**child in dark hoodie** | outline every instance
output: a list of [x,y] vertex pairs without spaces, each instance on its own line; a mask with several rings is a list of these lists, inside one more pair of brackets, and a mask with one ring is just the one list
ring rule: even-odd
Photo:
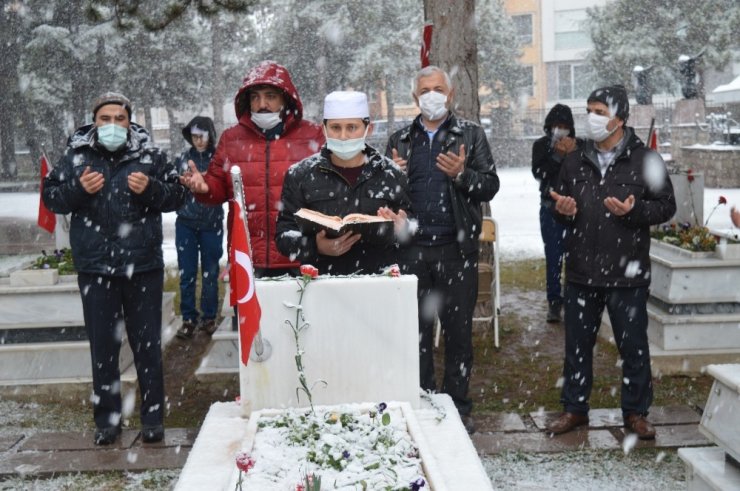
[[[180,275],[180,288],[181,292],[180,305],[183,323],[176,336],[182,339],[191,339],[197,327],[210,335],[217,329],[216,316],[218,309],[218,285],[219,261],[223,252],[223,227],[224,213],[221,206],[210,206],[197,202],[191,194],[183,207],[177,211],[176,230],[176,245]],[[182,130],[183,137],[192,146],[176,160],[176,166],[180,174],[188,171],[188,161],[194,162],[200,172],[205,172],[215,151],[216,135],[214,124],[210,117],[196,116]],[[201,281],[200,314],[196,306],[196,283],[200,253]]]

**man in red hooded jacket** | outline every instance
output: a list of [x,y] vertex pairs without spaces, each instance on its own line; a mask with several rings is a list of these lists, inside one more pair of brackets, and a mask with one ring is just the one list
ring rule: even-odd
[[[192,191],[199,202],[215,205],[219,205],[234,197],[230,173],[231,166],[239,166],[243,177],[245,208],[248,213],[248,225],[252,250],[252,258],[256,277],[280,276],[296,268],[300,264],[279,253],[273,240],[279,208],[284,176],[291,165],[317,152],[326,141],[321,126],[303,119],[303,105],[286,68],[272,61],[263,61],[248,73],[235,97],[235,109],[239,123],[223,132],[206,174],[201,174],[193,164],[182,181]],[[230,226],[232,217],[230,212],[228,220]]]

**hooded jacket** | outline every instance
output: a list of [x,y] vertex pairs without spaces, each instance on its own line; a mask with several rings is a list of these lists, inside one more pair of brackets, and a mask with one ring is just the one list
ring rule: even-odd
[[[211,118],[202,116],[195,116],[182,130],[183,138],[192,146],[181,154],[175,162],[175,166],[181,176],[188,168],[188,162],[193,161],[200,172],[206,172],[215,151],[216,137],[215,127]],[[221,230],[223,226],[223,209],[221,205],[207,205],[197,202],[193,195],[189,194],[185,205],[177,211],[179,221],[194,229],[201,230]],[[193,144],[191,130],[194,125],[208,132],[208,146],[203,152],[199,152]]]
[[[587,139],[582,150],[570,153],[565,159],[556,184],[556,190],[560,195],[573,197],[577,204],[577,214],[572,217],[566,217],[553,210],[555,217],[570,227],[566,241],[566,273],[567,281],[594,287],[642,287],[650,284],[650,225],[660,224],[670,219],[676,211],[676,203],[670,179],[659,154],[646,147],[630,127],[625,127],[625,134],[615,159],[602,178],[597,152],[593,141]],[[623,201],[630,195],[635,196],[635,205],[626,215],[618,216],[609,213],[604,204],[604,198],[613,197]],[[646,164],[656,166],[645,173]]]
[[[125,147],[115,152],[110,152],[97,142],[96,128],[93,124],[80,127],[70,138],[64,155],[44,180],[43,201],[47,208],[58,214],[71,214],[70,241],[75,268],[80,272],[116,276],[125,276],[163,268],[161,212],[176,211],[185,201],[187,189],[179,183],[178,175],[173,165],[169,164],[165,154],[151,145],[146,129],[131,122]],[[103,188],[95,194],[88,194],[81,185],[79,177],[87,167],[102,174],[105,180]],[[150,182],[142,194],[136,194],[128,188],[128,175],[134,172],[142,172],[148,176]]]
[[[532,174],[539,182],[539,189],[544,204],[551,204],[549,193],[553,188],[557,180],[564,157],[554,151],[552,140],[552,129],[555,124],[566,124],[570,130],[568,137],[575,138],[574,121],[571,110],[567,105],[557,104],[547,114],[543,128],[546,134],[534,142],[532,149]],[[577,150],[584,142],[580,139],[576,139]]]
[[[275,62],[265,60],[248,73],[235,97],[235,107],[238,124],[226,130],[222,135],[207,173],[204,177],[209,187],[209,193],[195,195],[198,201],[214,205],[222,203],[234,197],[230,173],[231,166],[238,166],[241,170],[244,188],[245,209],[248,214],[248,226],[252,249],[252,261],[256,268],[279,268],[296,267],[298,263],[279,253],[273,240],[279,208],[284,176],[291,165],[317,152],[326,141],[321,126],[303,119],[303,106],[287,70]],[[249,90],[259,85],[271,85],[283,91],[285,102],[282,133],[275,139],[268,139],[263,131],[252,122],[249,100]],[[232,216],[229,212],[228,222],[230,231]]]

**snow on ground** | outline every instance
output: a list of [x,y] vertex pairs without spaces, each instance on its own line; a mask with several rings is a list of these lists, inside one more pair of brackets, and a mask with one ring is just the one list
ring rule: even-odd
[[[501,257],[505,259],[523,259],[545,257],[539,229],[539,198],[538,183],[533,177],[529,167],[499,169],[498,173],[501,183],[500,191],[491,203],[493,218],[498,222]],[[727,199],[727,205],[720,206],[710,218],[709,227],[720,230],[732,228],[728,211],[732,205],[740,208],[740,189],[720,189],[706,188],[704,192],[704,212],[706,218],[717,203],[720,195]],[[36,220],[38,206],[38,193],[0,193],[0,218],[22,218],[28,220]],[[163,218],[164,236],[163,250],[166,265],[174,267],[178,264],[174,241],[174,231],[175,213],[166,213]]]

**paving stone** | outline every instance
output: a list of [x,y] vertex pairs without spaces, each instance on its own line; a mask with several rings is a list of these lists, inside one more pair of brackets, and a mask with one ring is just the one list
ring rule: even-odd
[[20,435],[16,435],[0,436],[0,452],[4,452],[10,450],[14,446],[21,440],[25,437],[22,434]]
[[[678,406],[654,407],[650,409],[649,420],[656,425],[685,424],[698,423],[700,419],[700,415],[688,406],[682,405]],[[621,409],[617,408],[610,408],[608,409],[592,409],[589,413],[589,428],[617,428],[623,426],[622,413]],[[538,429],[545,430],[547,422],[558,416],[561,412],[549,412],[540,411],[530,413],[531,417]]]
[[131,447],[138,436],[139,430],[125,429],[114,444],[105,446],[98,446],[94,444],[94,430],[79,432],[74,432],[38,433],[30,437],[23,443],[19,449],[20,452],[32,451],[79,450],[90,450],[98,448],[115,449],[127,449]]
[[475,412],[474,419],[479,432],[490,431],[503,432],[516,431],[525,431],[526,427],[520,416],[516,413],[482,412],[481,413]]
[[44,452],[21,452],[7,455],[0,463],[0,476],[7,475],[34,475],[43,476],[65,472],[84,472],[121,470],[126,471],[141,471],[151,469],[170,469],[181,468],[184,464],[190,451],[190,447],[165,447],[161,448],[145,447],[139,447],[131,449],[108,449]]
[[471,438],[479,454],[493,454],[505,451],[538,452],[560,452],[584,449],[620,449],[620,442],[607,430],[593,430],[587,431],[583,429],[573,431],[562,435],[550,436],[544,432],[516,433],[474,433]]
[[[699,446],[706,446],[712,444],[706,437],[699,432],[698,425],[690,424],[686,425],[670,425],[660,426],[656,428],[656,436],[655,440],[638,440],[636,444],[636,448],[669,448]],[[616,436],[621,445],[626,435],[626,431],[623,427],[615,431]]]

